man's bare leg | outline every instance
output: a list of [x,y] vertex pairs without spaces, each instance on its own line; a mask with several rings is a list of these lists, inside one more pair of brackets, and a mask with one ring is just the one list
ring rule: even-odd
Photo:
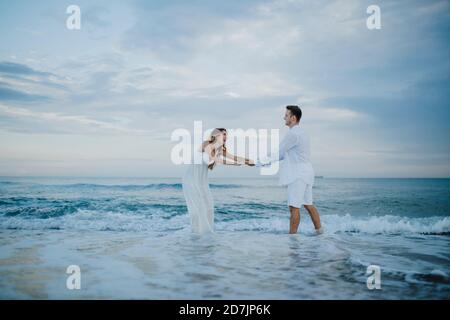
[[311,218],[313,223],[316,230],[318,230],[322,227],[321,225],[320,216],[318,211],[315,207],[314,205],[304,205],[305,208],[308,212]]
[[298,228],[300,221],[300,209],[295,207],[289,206],[290,214],[290,234],[294,234],[297,233]]

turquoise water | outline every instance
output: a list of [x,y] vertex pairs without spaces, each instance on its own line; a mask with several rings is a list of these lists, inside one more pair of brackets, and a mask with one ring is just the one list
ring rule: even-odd
[[[305,211],[301,211],[301,223],[298,235],[287,235],[289,219],[287,211],[285,189],[276,185],[275,179],[211,179],[211,188],[215,202],[216,235],[197,237],[190,234],[188,218],[179,179],[145,178],[13,178],[2,177],[0,181],[0,230],[4,241],[16,235],[25,236],[31,244],[36,234],[64,240],[75,233],[85,234],[88,239],[94,235],[122,237],[142,236],[150,246],[141,249],[139,258],[151,257],[155,264],[167,269],[173,268],[172,278],[163,273],[153,275],[156,284],[145,286],[138,298],[228,298],[319,299],[338,298],[413,299],[450,298],[450,179],[315,179],[314,198],[326,231],[325,235],[315,236],[311,221]],[[382,290],[368,290],[366,286],[366,267],[372,264],[379,265],[382,272]],[[124,297],[105,288],[104,296],[108,298]],[[52,298],[64,297],[65,293],[54,289],[48,296]],[[3,287],[8,287],[8,278],[2,277],[0,283]],[[191,290],[176,284],[195,283]],[[0,249],[4,253],[12,248],[3,243]],[[12,289],[4,297],[16,297],[16,292]],[[131,288],[128,296],[137,297]],[[102,266],[102,259],[96,261],[96,266]]]

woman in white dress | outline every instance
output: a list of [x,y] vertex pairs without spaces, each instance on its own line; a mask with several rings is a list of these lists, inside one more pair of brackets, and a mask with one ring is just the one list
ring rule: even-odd
[[226,150],[225,143],[227,135],[226,129],[218,128],[213,130],[208,140],[203,142],[199,150],[194,151],[193,158],[190,164],[184,174],[182,181],[183,191],[191,221],[192,231],[200,234],[210,232],[214,232],[214,204],[208,181],[208,170],[213,170],[217,164],[232,165],[238,165],[245,164],[253,167],[254,163],[250,160],[229,154]]

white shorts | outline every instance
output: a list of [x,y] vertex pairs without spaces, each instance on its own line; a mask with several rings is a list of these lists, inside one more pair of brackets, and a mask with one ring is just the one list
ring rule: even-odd
[[299,208],[303,205],[313,205],[312,185],[305,183],[302,179],[298,179],[293,182],[287,186],[288,198],[288,206]]

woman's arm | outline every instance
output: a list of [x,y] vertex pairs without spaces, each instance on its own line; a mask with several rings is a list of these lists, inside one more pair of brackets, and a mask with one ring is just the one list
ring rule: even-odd
[[233,160],[235,162],[252,166],[254,165],[254,162],[252,160],[245,158],[241,157],[231,154],[225,150],[224,151],[224,156],[229,159]]
[[234,165],[239,166],[243,164],[237,160],[233,159],[229,159],[229,158],[222,155],[219,155],[216,159],[217,164],[230,165]]
[[[240,166],[241,164],[240,162],[232,159],[226,159],[226,158],[223,153],[221,153],[214,157],[215,151],[210,144],[204,148],[204,152],[209,156],[209,161],[213,161],[217,164],[228,165],[233,165]],[[210,167],[214,163],[209,163]]]

